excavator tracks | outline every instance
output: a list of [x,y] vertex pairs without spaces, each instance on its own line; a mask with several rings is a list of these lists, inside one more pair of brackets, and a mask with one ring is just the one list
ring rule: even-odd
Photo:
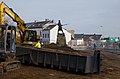
[[14,60],[16,61],[3,62],[1,64],[1,68],[2,66],[1,70],[2,74],[4,72],[12,71],[20,68],[20,61]]

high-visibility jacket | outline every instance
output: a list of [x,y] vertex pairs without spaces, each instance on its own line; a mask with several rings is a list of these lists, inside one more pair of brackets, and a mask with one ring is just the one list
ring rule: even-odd
[[37,48],[41,48],[41,44],[39,42],[33,47]]

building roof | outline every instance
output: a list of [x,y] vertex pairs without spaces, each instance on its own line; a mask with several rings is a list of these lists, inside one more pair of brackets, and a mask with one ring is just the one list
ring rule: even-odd
[[46,21],[36,22],[37,21],[34,22],[26,23],[26,25],[29,29],[36,28],[43,28],[45,24],[54,22],[51,20],[44,20]]
[[84,34],[74,34],[74,38],[77,39],[78,39],[81,38],[79,39],[83,38]]
[[44,30],[50,30],[56,26],[57,25],[51,25],[47,26]]

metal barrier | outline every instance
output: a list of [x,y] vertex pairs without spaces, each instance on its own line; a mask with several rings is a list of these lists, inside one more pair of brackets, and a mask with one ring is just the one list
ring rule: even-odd
[[100,51],[95,51],[94,55],[92,56],[86,56],[72,55],[60,53],[46,52],[47,51],[38,50],[27,48],[17,47],[17,52],[16,54],[19,60],[21,60],[22,63],[29,63],[29,64],[31,63],[37,65],[41,65],[41,63],[44,67],[48,66],[52,68],[55,68],[63,70],[71,71],[75,72],[90,73],[100,73],[100,61],[101,63],[100,55]]

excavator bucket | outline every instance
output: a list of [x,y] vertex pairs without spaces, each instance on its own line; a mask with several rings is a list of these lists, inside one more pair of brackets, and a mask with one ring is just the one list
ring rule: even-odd
[[65,34],[62,29],[62,25],[59,19],[58,26],[58,30],[57,41],[57,45],[62,46],[66,46],[66,39]]

